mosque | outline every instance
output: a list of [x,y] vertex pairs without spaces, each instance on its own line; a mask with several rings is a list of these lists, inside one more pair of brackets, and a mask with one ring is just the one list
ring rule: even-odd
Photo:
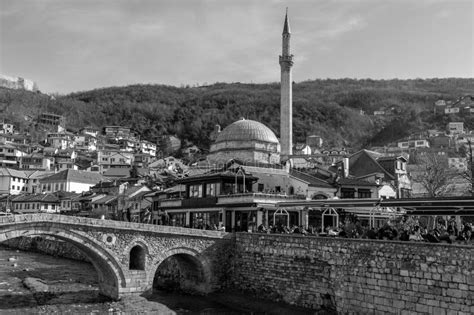
[[287,163],[292,153],[292,76],[293,56],[290,52],[290,40],[291,36],[288,15],[287,13],[285,16],[282,38],[282,54],[279,58],[281,70],[281,93],[280,116],[280,131],[281,143],[271,129],[257,121],[241,119],[228,126],[218,134],[215,143],[211,145],[210,152],[208,159],[210,163],[214,163],[221,164],[233,159],[239,160],[245,165],[253,164],[264,165]]

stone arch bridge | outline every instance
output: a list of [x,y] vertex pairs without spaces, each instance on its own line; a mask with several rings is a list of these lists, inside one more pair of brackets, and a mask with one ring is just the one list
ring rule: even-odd
[[159,266],[169,257],[173,257],[188,270],[189,286],[198,291],[204,292],[211,292],[219,287],[220,280],[227,270],[228,259],[226,258],[231,240],[230,234],[223,232],[202,230],[165,226],[86,218],[53,214],[40,214],[13,215],[0,217],[0,242],[17,237],[47,235],[71,243],[81,251],[92,263],[98,274],[99,289],[102,294],[116,300],[125,295],[140,294],[152,289],[155,274]]

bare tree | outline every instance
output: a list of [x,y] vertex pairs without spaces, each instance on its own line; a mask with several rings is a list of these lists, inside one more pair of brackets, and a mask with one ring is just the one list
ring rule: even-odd
[[[472,143],[470,138],[469,137],[467,141],[468,147],[468,151],[464,152],[466,157],[466,170],[460,174],[468,183],[469,185],[469,191],[472,196],[474,196],[474,187],[473,183],[474,179],[474,174],[473,159],[474,159],[472,151]],[[464,149],[461,151],[465,151]]]
[[460,175],[455,171],[448,169],[447,161],[446,157],[433,153],[428,153],[425,155],[418,157],[419,171],[412,175],[412,180],[422,186],[429,198],[430,197],[439,197],[444,196],[452,192],[455,188],[453,180]]

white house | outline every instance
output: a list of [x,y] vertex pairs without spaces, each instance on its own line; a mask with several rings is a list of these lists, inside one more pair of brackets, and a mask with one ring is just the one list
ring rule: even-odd
[[52,192],[61,191],[74,192],[78,193],[88,191],[90,187],[94,186],[98,183],[107,181],[107,179],[100,174],[94,172],[82,171],[68,169],[59,172],[55,174],[40,179],[40,191],[48,193]]

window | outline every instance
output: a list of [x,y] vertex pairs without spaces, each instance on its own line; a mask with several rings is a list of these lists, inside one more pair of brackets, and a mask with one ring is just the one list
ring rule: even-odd
[[15,190],[15,185],[12,185],[12,190]]
[[206,197],[211,196],[215,196],[217,195],[216,188],[216,183],[210,183],[206,184]]
[[355,198],[355,189],[353,188],[341,188],[341,198]]
[[195,197],[194,198],[202,197],[202,185],[190,185],[189,188],[189,197],[191,198]]
[[257,189],[258,192],[263,192],[264,190],[264,184],[260,183],[259,182]]
[[35,205],[34,202],[31,206],[32,209],[35,209]]
[[371,198],[371,191],[368,189],[358,189],[358,198]]
[[60,190],[63,191],[65,190],[64,185],[64,183],[60,183]]

